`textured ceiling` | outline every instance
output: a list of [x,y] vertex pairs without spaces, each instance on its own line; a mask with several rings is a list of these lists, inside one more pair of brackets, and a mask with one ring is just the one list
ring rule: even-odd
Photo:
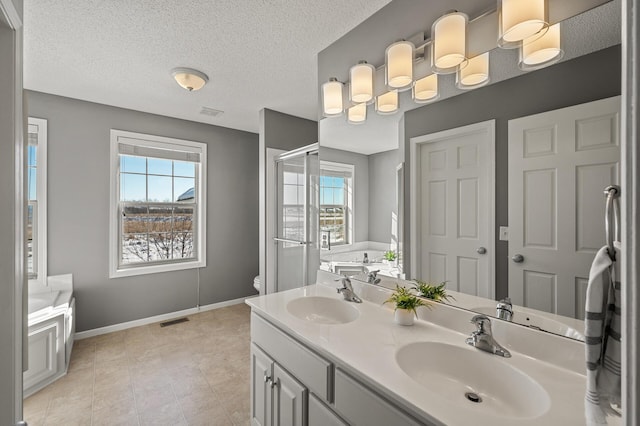
[[[265,108],[315,120],[317,116],[317,53],[328,46],[389,2],[391,0],[325,0],[321,2],[309,0],[137,0],[24,0],[24,84],[27,89],[142,111],[255,132],[259,131],[258,111]],[[209,75],[210,81],[201,91],[190,93],[179,87],[170,76],[170,69],[181,66],[195,68]],[[224,111],[222,115],[212,117],[199,114],[203,106]]]

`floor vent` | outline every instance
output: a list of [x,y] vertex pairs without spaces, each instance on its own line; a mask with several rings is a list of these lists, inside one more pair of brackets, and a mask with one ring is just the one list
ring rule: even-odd
[[169,326],[185,322],[189,321],[189,319],[185,317],[186,318],[181,318],[173,320],[160,323],[160,326],[163,327]]

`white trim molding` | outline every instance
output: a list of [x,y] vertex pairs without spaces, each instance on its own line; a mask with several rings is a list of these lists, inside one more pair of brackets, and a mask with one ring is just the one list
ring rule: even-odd
[[168,313],[145,318],[93,329],[75,333],[75,340],[80,340],[101,335],[146,325],[170,320],[226,307],[244,303],[246,299],[248,299],[255,296],[250,296],[216,303]]

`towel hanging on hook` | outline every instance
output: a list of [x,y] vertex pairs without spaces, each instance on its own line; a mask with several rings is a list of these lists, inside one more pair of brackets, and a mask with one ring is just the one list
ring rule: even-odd
[[621,241],[620,220],[620,212],[619,199],[621,191],[620,187],[616,185],[610,185],[605,188],[604,193],[607,198],[606,202],[605,217],[605,231],[609,257],[615,262],[616,260],[614,241]]

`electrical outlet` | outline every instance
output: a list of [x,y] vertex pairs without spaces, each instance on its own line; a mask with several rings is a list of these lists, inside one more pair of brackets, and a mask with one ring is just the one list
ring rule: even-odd
[[502,241],[508,241],[509,239],[509,234],[508,227],[504,226],[500,226],[499,231],[499,239]]

